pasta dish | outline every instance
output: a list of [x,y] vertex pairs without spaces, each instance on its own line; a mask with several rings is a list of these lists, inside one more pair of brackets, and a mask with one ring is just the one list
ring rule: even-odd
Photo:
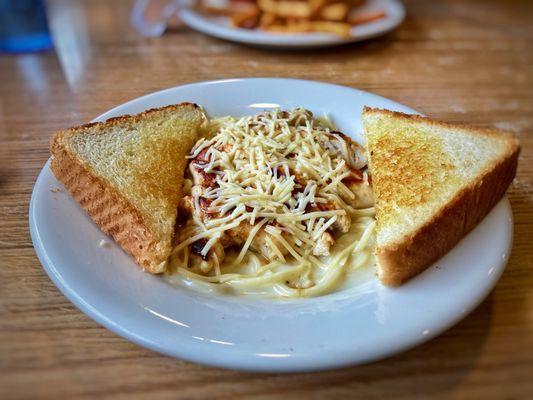
[[188,284],[235,294],[264,294],[277,297],[305,297],[322,295],[337,289],[352,271],[373,264],[374,222],[373,199],[364,148],[339,131],[326,118],[315,118],[310,111],[299,108],[290,111],[278,110],[241,118],[226,117],[210,120],[204,133],[191,150],[185,184],[185,195],[179,204],[177,233],[168,273]]

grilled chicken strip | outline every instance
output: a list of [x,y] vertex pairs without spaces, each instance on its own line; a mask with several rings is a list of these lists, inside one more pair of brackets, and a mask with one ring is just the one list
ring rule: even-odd
[[204,188],[210,188],[215,186],[215,175],[213,174],[207,173],[200,167],[192,161],[189,165],[189,170],[191,174],[193,179],[194,185]]
[[374,206],[374,198],[372,190],[370,185],[368,182],[360,181],[358,182],[352,182],[347,185],[350,190],[355,194],[355,198],[349,201],[350,205],[356,209],[366,208]]
[[343,183],[355,194],[355,198],[351,199],[345,199],[353,208],[367,208],[373,206],[374,200],[372,190],[368,178],[368,173],[366,171],[367,179],[362,171],[367,167],[367,158],[365,150],[361,145],[342,133],[337,131],[332,131],[329,135],[321,141],[321,145],[329,150],[337,153],[343,157],[347,163],[351,171],[351,175],[344,179]]
[[[346,135],[341,132],[333,131],[325,136],[319,141],[321,146],[333,152],[341,155],[346,161],[349,166],[359,170],[363,168],[367,165],[367,159],[365,151],[363,147]],[[346,149],[344,145],[344,144],[346,144]]]
[[[347,213],[343,215],[338,215],[336,221],[332,224],[332,228],[337,231],[344,233],[348,232],[350,228],[351,224],[351,217]],[[320,211],[340,210],[340,206],[336,206],[335,202],[331,201],[327,203],[317,203],[316,208]]]
[[[273,236],[268,235],[262,227],[257,233],[249,247],[256,252],[260,253],[264,257],[269,260],[273,260],[278,257],[278,253],[272,248],[268,242],[267,237],[269,237],[272,242],[284,257],[288,252],[285,246]],[[246,241],[253,226],[246,222],[244,222],[235,228],[226,231],[226,235],[230,240],[230,244],[233,245],[242,246]]]
[[[225,256],[224,246],[222,244],[222,240],[214,244],[206,255],[202,257],[201,253],[208,239],[200,239],[190,245],[190,257],[189,262],[193,270],[198,270],[204,273],[208,273],[218,264],[222,263]],[[195,218],[204,221],[212,217],[208,214],[209,200],[202,197],[198,198],[199,210],[195,206],[194,198],[191,194],[182,198],[178,206],[178,215],[180,215],[180,219],[185,218]],[[202,188],[199,186],[193,186],[192,192],[201,192]]]
[[220,265],[225,256],[224,248],[220,242],[215,243],[210,249],[206,256],[202,256],[201,252],[207,242],[207,239],[200,239],[192,244],[190,247],[191,250],[189,259],[193,270],[195,269],[204,274],[211,272],[215,267],[216,265]]
[[332,235],[328,232],[324,232],[318,240],[314,248],[313,249],[313,255],[316,256],[329,256],[331,247],[334,243],[334,239]]
[[342,181],[355,196],[355,197],[351,199],[349,198],[345,199],[351,206],[357,209],[371,207],[374,203],[374,199],[369,180],[370,178],[367,171],[364,172],[358,169],[350,168],[351,174]]

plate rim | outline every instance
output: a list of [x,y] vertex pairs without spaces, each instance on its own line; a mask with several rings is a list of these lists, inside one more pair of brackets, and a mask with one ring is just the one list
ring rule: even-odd
[[[403,112],[424,116],[424,114],[396,100],[379,95],[365,90],[326,81],[285,77],[286,76],[274,77],[266,76],[264,77],[242,77],[226,78],[210,80],[189,82],[176,86],[159,90],[142,95],[127,101],[112,108],[93,118],[88,122],[101,122],[116,115],[118,110],[124,107],[130,106],[137,102],[147,100],[153,97],[157,97],[173,91],[177,89],[183,89],[197,86],[216,85],[237,82],[283,81],[288,83],[303,84],[320,85],[328,87],[334,87],[338,90],[356,92],[360,95],[368,95],[377,99],[398,104],[408,111]],[[119,114],[122,115],[129,115],[127,114]]]
[[[29,216],[30,234],[37,256],[47,274],[58,289],[81,311],[101,325],[115,333],[141,346],[157,352],[163,354],[204,365],[240,370],[270,372],[292,372],[317,371],[337,368],[379,360],[410,349],[430,340],[445,331],[468,315],[485,299],[495,286],[506,267],[512,247],[514,226],[511,207],[506,195],[495,208],[503,202],[509,221],[507,225],[508,240],[505,254],[500,263],[496,274],[492,275],[477,300],[473,302],[461,313],[457,313],[454,318],[450,318],[447,322],[423,337],[412,337],[411,339],[398,341],[396,345],[380,353],[355,361],[348,359],[340,361],[330,359],[321,361],[316,357],[309,361],[309,365],[305,366],[290,365],[286,367],[279,365],[274,366],[267,364],[253,363],[254,358],[250,358],[246,361],[231,361],[212,359],[201,358],[193,353],[180,352],[158,344],[117,324],[101,312],[91,307],[89,303],[79,296],[73,288],[66,282],[60,279],[56,267],[50,258],[39,234],[35,216],[37,190],[39,183],[43,181],[49,169],[50,163],[50,158],[39,173],[32,191],[29,207]],[[105,119],[110,114],[116,113],[119,108],[126,107],[137,101],[145,101],[164,93],[188,86],[225,83],[234,81],[273,80],[282,80],[297,81],[303,83],[329,85],[346,90],[368,94],[389,101],[397,102],[375,94],[358,89],[319,81],[279,78],[235,78],[191,83],[161,90],[141,96],[116,106],[97,117],[93,121]]]

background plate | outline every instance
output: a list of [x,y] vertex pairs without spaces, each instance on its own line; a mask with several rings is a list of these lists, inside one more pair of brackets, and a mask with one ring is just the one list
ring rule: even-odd
[[374,0],[369,2],[360,10],[383,10],[387,14],[384,18],[365,24],[353,27],[351,32],[352,36],[348,38],[343,38],[332,34],[320,33],[290,34],[266,33],[259,30],[249,30],[231,27],[228,17],[206,16],[191,9],[184,9],[180,11],[180,17],[183,22],[192,28],[205,34],[227,40],[247,44],[270,47],[294,47],[298,48],[311,47],[324,47],[359,41],[380,36],[396,28],[403,20],[405,16],[405,8],[399,0]]
[[[65,191],[58,192],[53,189],[62,187],[53,176],[47,163],[38,177],[30,203],[30,229],[36,252],[47,273],[62,292],[85,313],[106,327],[132,341],[156,351],[195,362],[230,368],[264,371],[297,371],[326,369],[375,360],[419,344],[437,335],[461,319],[485,298],[503,271],[511,245],[512,231],[512,216],[508,200],[502,200],[479,226],[448,254],[425,272],[401,287],[393,289],[384,287],[371,275],[361,284],[351,289],[317,298],[279,301],[209,295],[184,288],[175,288],[159,277],[146,274],[114,243],[102,248],[98,244],[105,236]],[[211,116],[256,114],[266,108],[305,106],[316,113],[327,112],[343,132],[361,141],[360,113],[365,105],[407,112],[415,112],[400,104],[366,92],[319,82],[268,78],[262,79],[239,79],[199,83],[168,89],[133,100],[103,114],[97,120],[185,101],[200,103]]]

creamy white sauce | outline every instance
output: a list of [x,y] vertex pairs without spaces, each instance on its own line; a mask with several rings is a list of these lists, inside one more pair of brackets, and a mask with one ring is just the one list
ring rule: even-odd
[[[183,269],[171,271],[163,278],[173,286],[189,288],[200,292],[221,295],[241,295],[265,298],[283,298],[310,297],[344,290],[355,287],[369,281],[375,274],[375,258],[373,252],[376,237],[372,231],[365,247],[360,251],[352,251],[345,265],[340,267],[334,262],[340,253],[359,242],[367,226],[372,223],[372,218],[365,218],[366,224],[362,222],[353,224],[349,232],[338,237],[332,248],[331,255],[327,257],[320,257],[323,267],[310,264],[308,268],[311,280],[319,284],[326,276],[330,268],[339,268],[338,274],[328,287],[320,290],[316,293],[309,293],[305,290],[294,290],[282,284],[278,280],[268,279],[275,273],[289,272],[301,264],[296,260],[277,266],[270,271],[261,272],[259,263],[262,259],[250,251],[240,264],[236,266],[232,265],[238,255],[237,251],[228,250],[224,262],[221,266],[221,277],[228,278],[224,283],[208,282],[204,281],[205,277],[200,277]],[[230,274],[238,274],[232,279]],[[262,277],[263,281],[257,283]]]

